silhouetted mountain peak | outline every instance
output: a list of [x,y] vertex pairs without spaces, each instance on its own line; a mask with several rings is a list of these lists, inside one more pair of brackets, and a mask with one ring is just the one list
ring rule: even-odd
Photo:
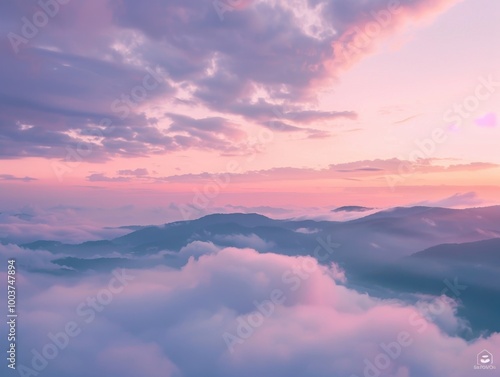
[[495,238],[473,242],[443,244],[431,247],[414,254],[409,258],[421,258],[446,259],[452,261],[475,262],[500,262],[500,238]]
[[363,212],[373,210],[374,208],[359,206],[341,206],[331,211],[334,212]]

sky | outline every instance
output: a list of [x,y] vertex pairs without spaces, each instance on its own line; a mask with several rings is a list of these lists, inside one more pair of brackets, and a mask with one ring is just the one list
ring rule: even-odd
[[[479,212],[438,210],[434,218],[424,209],[395,212],[401,219],[401,227],[381,215],[351,231],[346,224],[296,228],[261,227],[296,247],[297,253],[261,237],[247,226],[208,226],[183,222],[180,233],[186,244],[172,251],[162,237],[180,224],[157,227],[158,241],[132,234],[148,244],[123,249],[127,239],[68,247],[53,252],[27,249],[25,243],[46,239],[72,244],[116,238],[144,225],[199,218],[210,213],[253,212],[276,218],[347,220],[397,206],[476,207],[500,204],[500,50],[498,46],[500,2],[483,0],[74,0],[0,1],[0,265],[13,258],[20,263],[16,283],[22,295],[18,363],[26,366],[72,323],[79,332],[42,370],[52,377],[97,375],[194,377],[203,376],[367,376],[366,368],[386,358],[384,373],[392,376],[469,377],[482,351],[500,354],[500,334],[494,331],[463,339],[472,326],[460,315],[461,300],[453,268],[467,276],[464,296],[482,290],[474,302],[491,301],[495,279],[483,286],[471,278],[495,276],[495,266],[479,260],[472,273],[457,261],[430,266],[420,282],[441,296],[405,291],[402,279],[393,288],[364,282],[341,264],[344,254],[352,260],[355,251],[370,268],[424,244],[454,238],[473,242],[498,235],[498,207]],[[271,302],[273,311],[241,337],[241,327]],[[316,239],[315,250],[332,254],[332,261],[304,255],[306,241]],[[106,299],[105,309],[91,309],[91,298]],[[347,240],[344,245],[326,234],[330,229]],[[83,266],[80,274],[64,264],[74,261]],[[129,268],[108,271],[116,260]],[[0,280],[7,281],[7,269],[0,270]],[[345,247],[336,256],[332,247]],[[480,371],[485,377],[497,372]]]
[[197,1],[151,0],[146,7],[132,0],[49,2],[3,2],[0,6],[0,203],[4,211],[41,214],[49,210],[59,221],[71,212],[111,225],[142,224],[194,218],[210,212],[253,211],[275,216],[320,215],[341,205],[362,205],[374,208],[420,204],[458,207],[498,204],[500,157],[497,151],[500,134],[500,51],[498,47],[500,3],[483,0],[402,0],[398,1],[296,0],[292,1],[268,0]]

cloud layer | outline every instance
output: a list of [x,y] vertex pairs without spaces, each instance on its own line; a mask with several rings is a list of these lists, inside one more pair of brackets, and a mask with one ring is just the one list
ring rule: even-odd
[[[381,375],[404,377],[416,375],[431,377],[446,376],[469,377],[476,362],[476,354],[486,348],[494,354],[500,352],[500,335],[496,334],[469,342],[453,335],[464,323],[455,317],[456,302],[444,297],[422,297],[416,305],[400,301],[376,299],[339,284],[345,279],[338,267],[319,266],[311,257],[289,257],[271,253],[261,254],[251,249],[226,248],[214,250],[213,246],[197,243],[186,247],[185,253],[199,256],[192,259],[180,270],[159,267],[147,270],[127,270],[124,275],[129,277],[122,289],[112,284],[113,273],[72,279],[71,285],[59,278],[26,273],[18,286],[23,292],[23,323],[21,364],[31,367],[30,349],[41,351],[50,340],[46,332],[56,333],[62,330],[68,321],[75,321],[82,332],[73,338],[60,356],[49,362],[45,370],[55,377],[71,374],[76,377],[107,372],[134,377],[138,371],[149,376],[280,376],[301,375],[318,376],[364,376],[364,368],[378,368]],[[95,311],[85,304],[87,297],[108,297],[101,292],[112,287],[118,291]],[[1,247],[4,255],[15,256],[18,251]],[[483,375],[494,375],[486,370]]]
[[[386,34],[402,28],[407,22],[434,15],[456,2],[451,0],[430,1],[422,0],[355,2],[345,0],[325,1],[240,1],[238,5],[205,0],[190,4],[179,0],[152,0],[145,8],[132,1],[93,1],[60,4],[48,11],[37,5],[24,2],[0,4],[2,40],[0,47],[2,63],[0,98],[0,157],[10,159],[31,156],[63,159],[68,155],[67,147],[89,151],[84,157],[89,161],[101,161],[115,157],[135,157],[196,148],[224,153],[244,148],[245,131],[239,122],[269,127],[269,122],[280,122],[285,132],[303,131],[310,138],[328,138],[327,130],[308,127],[312,122],[327,127],[338,119],[356,119],[357,113],[349,109],[316,109],[314,101],[318,89],[335,78],[338,69],[350,64],[373,49]],[[371,24],[380,29],[365,46],[358,46],[355,35]],[[31,21],[51,11],[44,26],[28,26]],[[199,117],[188,116],[193,109],[207,115]],[[165,106],[176,111],[164,111]]]

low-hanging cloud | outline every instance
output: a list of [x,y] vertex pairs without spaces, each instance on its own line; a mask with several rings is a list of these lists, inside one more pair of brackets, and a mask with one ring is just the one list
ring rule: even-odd
[[[49,340],[45,332],[57,333],[69,319],[77,322],[82,330],[59,357],[49,361],[50,375],[56,377],[70,375],[77,377],[100,374],[103,370],[133,377],[142,366],[145,375],[159,375],[188,377],[275,376],[305,375],[318,377],[373,376],[363,371],[371,364],[376,366],[388,360],[379,375],[440,377],[444,376],[469,377],[476,362],[476,355],[485,348],[494,354],[500,352],[500,334],[495,334],[468,342],[452,334],[464,323],[456,318],[456,304],[452,299],[424,298],[416,305],[396,300],[378,299],[338,284],[346,278],[338,268],[319,265],[312,257],[290,257],[271,253],[261,254],[251,249],[223,248],[214,252],[212,245],[197,245],[203,249],[197,259],[191,258],[181,270],[161,267],[144,270],[133,269],[125,272],[134,279],[87,324],[75,311],[79,303],[105,287],[110,276],[104,275],[82,277],[70,284],[57,277],[52,278],[52,284],[24,301],[21,363],[30,368],[32,358],[31,349],[40,350]],[[37,282],[38,275],[28,274],[20,287]],[[279,299],[270,312],[269,301],[279,290]],[[247,327],[244,338],[237,335],[245,322]],[[227,342],[224,334],[231,334],[239,341]],[[253,322],[260,310],[268,315],[261,314],[258,325]],[[493,375],[485,370],[484,376]]]

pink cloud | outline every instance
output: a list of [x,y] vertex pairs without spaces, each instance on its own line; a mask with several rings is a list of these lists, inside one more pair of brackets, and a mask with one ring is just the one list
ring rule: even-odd
[[[350,9],[352,16],[352,22],[344,24],[342,32],[337,40],[333,41],[332,46],[336,53],[336,59],[333,63],[333,68],[348,68],[360,60],[366,55],[374,51],[381,40],[405,27],[409,22],[427,20],[437,15],[462,0],[444,0],[434,1],[428,0],[406,1],[393,0],[395,1],[376,1],[364,5],[364,9],[356,8],[355,3],[347,5],[342,2],[334,2],[340,11],[343,7]],[[334,4],[331,9],[336,9]]]
[[[421,297],[418,305],[372,297],[341,285],[334,280],[339,271],[320,265],[311,257],[290,257],[271,253],[261,254],[251,249],[227,248],[191,259],[180,271],[162,267],[146,270],[130,270],[135,279],[101,311],[89,325],[81,323],[82,332],[64,352],[64,356],[54,360],[51,365],[52,376],[68,375],[65,360],[77,358],[81,366],[72,374],[77,377],[104,370],[132,375],[140,366],[140,360],[145,360],[148,374],[154,376],[162,371],[173,376],[251,376],[272,374],[277,377],[295,375],[312,375],[320,377],[363,376],[364,368],[387,359],[382,372],[394,376],[412,375],[469,377],[477,353],[485,348],[494,353],[500,353],[500,333],[467,342],[453,334],[464,325],[456,315],[456,305],[452,300],[438,297]],[[54,288],[45,289],[35,298],[25,298],[23,324],[28,334],[36,328],[55,332],[67,319],[81,320],[73,311],[78,302],[106,287],[110,276],[103,275],[82,277],[70,286],[62,287],[60,278],[53,278]],[[269,299],[277,289],[283,298],[264,314],[234,346],[232,353],[223,337],[225,333],[239,334],[238,325],[259,313],[258,305]],[[42,331],[33,331],[32,336],[23,340],[27,347],[40,348],[47,340]],[[30,274],[26,277],[34,283],[39,277]],[[36,312],[46,312],[47,316],[39,317]],[[391,352],[397,356],[387,356]]]
[[489,128],[495,127],[498,125],[496,113],[491,112],[484,115],[482,117],[476,118],[475,122],[477,126]]

